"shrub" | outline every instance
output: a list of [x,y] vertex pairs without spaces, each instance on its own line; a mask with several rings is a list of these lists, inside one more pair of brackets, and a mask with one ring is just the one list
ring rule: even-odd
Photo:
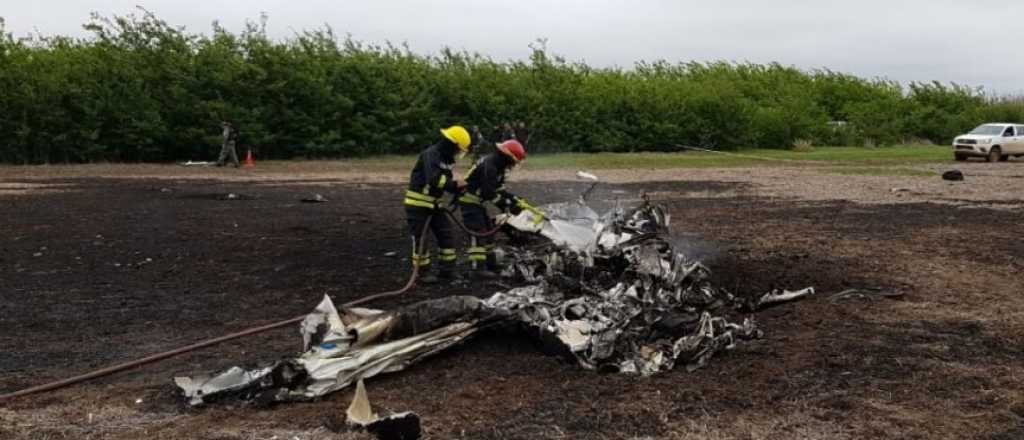
[[814,151],[813,142],[809,140],[805,139],[798,139],[792,144],[791,150],[797,152],[810,152]]
[[479,125],[485,133],[501,123],[522,120],[531,128],[530,148],[533,152],[672,151],[680,144],[727,150],[744,147],[786,148],[806,142],[810,145],[892,144],[913,137],[945,145],[950,137],[984,121],[1024,121],[1024,103],[1019,99],[988,99],[977,89],[937,83],[912,84],[907,88],[886,80],[868,80],[830,71],[805,71],[777,64],[640,62],[631,69],[595,68],[550,54],[543,39],[532,45],[532,56],[526,61],[498,62],[477,54],[446,50],[434,55],[418,55],[403,46],[366,44],[337,36],[328,28],[302,32],[283,42],[265,36],[266,16],[234,35],[215,24],[210,35],[188,33],[141,9],[138,14],[108,18],[95,15],[87,25],[91,38],[39,37],[25,42],[0,29],[0,162],[18,163],[210,159],[217,151],[220,120],[232,120],[241,131],[241,147],[256,149],[263,158],[322,158],[413,153],[437,138],[437,128],[447,124]]

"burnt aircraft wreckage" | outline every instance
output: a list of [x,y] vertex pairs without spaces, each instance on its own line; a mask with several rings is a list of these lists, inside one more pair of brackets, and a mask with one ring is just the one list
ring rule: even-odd
[[540,243],[505,248],[503,276],[522,285],[482,299],[470,296],[455,296],[419,302],[388,311],[362,308],[337,309],[327,295],[301,325],[304,353],[254,370],[235,367],[216,374],[174,378],[190,404],[199,405],[224,399],[253,400],[264,403],[311,400],[378,374],[395,372],[463,342],[485,328],[498,325],[515,327],[539,339],[545,346],[565,354],[585,369],[649,376],[681,365],[692,371],[706,364],[718,351],[731,348],[739,341],[761,337],[761,332],[750,317],[736,323],[725,316],[751,313],[768,305],[794,300],[814,293],[812,287],[796,291],[774,291],[752,297],[739,297],[711,284],[707,267],[676,251],[668,235],[669,217],[660,206],[645,200],[630,208],[617,206],[600,215],[581,201],[543,206],[544,220],[527,211],[507,218],[507,225]]

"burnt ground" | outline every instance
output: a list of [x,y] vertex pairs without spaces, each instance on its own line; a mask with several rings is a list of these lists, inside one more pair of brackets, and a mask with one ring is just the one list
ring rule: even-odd
[[[541,353],[530,339],[490,333],[406,371],[372,379],[366,384],[375,406],[419,412],[428,438],[922,438],[1024,438],[1024,288],[1020,212],[932,204],[864,205],[848,202],[804,202],[748,196],[709,197],[716,192],[743,191],[739,182],[652,182],[599,187],[595,199],[632,198],[645,189],[669,207],[679,245],[706,260],[719,284],[738,293],[815,286],[818,296],[755,314],[767,336],[720,355],[705,369],[689,372],[682,369],[648,378],[590,372]],[[409,270],[400,185],[335,181],[245,182],[92,178],[49,180],[61,190],[0,197],[0,392],[12,391],[256,325],[305,314],[327,293],[338,303],[401,286]],[[198,410],[183,407],[174,394],[171,377],[289,355],[301,348],[297,330],[287,328],[210,348],[147,367],[0,406],[0,438],[364,438],[362,434],[333,433],[323,428],[343,412],[351,396],[346,390],[316,402],[262,408],[220,404]],[[445,288],[418,289],[401,298],[374,305],[382,308],[449,294],[488,295],[499,287],[467,283]],[[578,183],[517,183],[521,193],[539,204],[572,198],[582,187]],[[901,296],[832,297],[843,289],[873,287]],[[298,202],[316,191],[331,201],[319,205]],[[220,200],[227,193],[241,194],[238,200]]]

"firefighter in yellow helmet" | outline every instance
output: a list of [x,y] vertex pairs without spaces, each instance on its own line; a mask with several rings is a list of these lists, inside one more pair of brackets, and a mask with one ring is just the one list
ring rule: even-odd
[[[420,269],[420,281],[426,284],[433,284],[442,280],[449,281],[455,278],[456,253],[452,225],[443,211],[442,199],[445,193],[457,194],[464,186],[464,182],[456,181],[453,176],[453,169],[457,158],[466,154],[470,150],[471,136],[464,127],[456,125],[441,130],[442,139],[421,152],[411,173],[409,185],[406,191],[404,200],[409,230],[413,244],[412,261],[414,266]],[[438,271],[437,276],[430,272],[431,262],[431,253],[429,249],[421,248],[421,235],[428,223],[438,247]]]

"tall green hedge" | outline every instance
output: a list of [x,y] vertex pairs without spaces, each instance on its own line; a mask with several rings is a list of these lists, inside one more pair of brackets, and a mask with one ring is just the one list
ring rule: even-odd
[[935,83],[911,84],[908,89],[887,80],[869,80],[830,71],[805,71],[776,64],[642,62],[631,69],[595,68],[550,55],[540,43],[527,61],[497,62],[479,55],[445,50],[433,56],[416,55],[405,47],[368,45],[334,35],[330,29],[303,32],[286,41],[269,40],[262,25],[253,23],[237,35],[215,25],[210,35],[190,34],[143,11],[140,15],[94,17],[87,25],[91,38],[45,37],[26,41],[13,38],[0,24],[0,162],[17,163],[112,161],[163,161],[212,158],[219,143],[219,120],[230,119],[242,130],[241,144],[254,148],[263,158],[340,157],[388,153],[410,153],[436,138],[439,126],[455,123],[485,127],[521,119],[531,126],[533,151],[667,151],[679,144],[725,149],[744,147],[784,148],[801,139],[820,145],[887,144],[913,138],[945,143],[954,135],[986,120],[1024,120],[1024,104],[1016,100],[992,101],[973,88]]

